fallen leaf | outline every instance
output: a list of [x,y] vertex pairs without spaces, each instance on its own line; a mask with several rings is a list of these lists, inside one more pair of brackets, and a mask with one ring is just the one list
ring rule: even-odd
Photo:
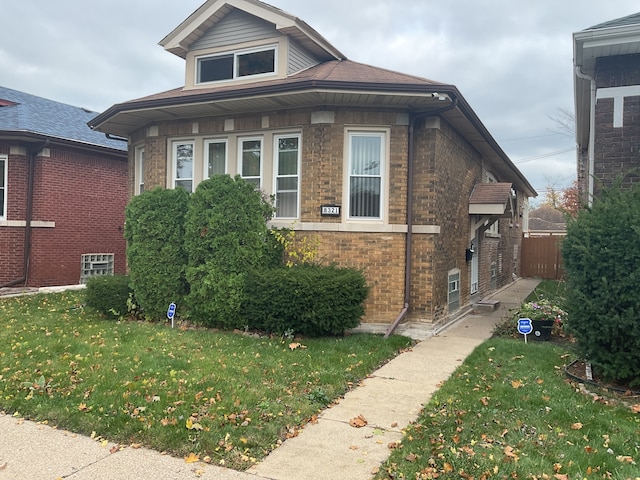
[[625,463],[636,464],[631,456],[623,456],[621,455],[616,457],[619,462]]
[[355,428],[360,428],[366,426],[368,423],[366,419],[361,415],[358,416],[353,418],[349,421],[350,425]]
[[568,474],[558,474],[558,473],[554,475],[554,479],[555,478],[558,480],[567,480],[569,479]]
[[416,461],[418,457],[414,454],[410,454],[405,457],[405,460],[412,463]]
[[352,445],[348,447],[350,448],[348,449],[353,450],[358,450],[359,447],[355,445]]
[[199,456],[191,452],[188,456],[184,458],[184,459],[186,463],[194,463],[199,461]]
[[482,397],[480,400],[480,401],[484,406],[488,406],[489,402],[489,397]]
[[301,344],[299,343],[290,343],[289,345],[289,349],[293,351],[294,350],[301,347]]
[[518,389],[523,387],[523,382],[520,380],[513,380],[511,383],[511,384],[514,389]]
[[1,466],[0,464],[0,471],[6,469],[8,464],[6,461],[5,464],[4,462]]
[[446,462],[445,462],[443,466],[444,473],[449,473],[453,472],[453,467],[450,463]]
[[636,404],[632,406],[631,409],[633,413],[640,413],[640,404]]
[[396,441],[388,443],[388,448],[392,450],[398,448],[400,444],[400,442],[399,441]]
[[573,424],[571,426],[572,431],[573,430],[579,430],[583,428],[583,424],[579,422],[577,422]]

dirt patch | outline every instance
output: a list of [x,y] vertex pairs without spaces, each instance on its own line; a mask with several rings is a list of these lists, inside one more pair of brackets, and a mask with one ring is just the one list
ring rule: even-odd
[[598,374],[597,369],[592,369],[591,375],[588,374],[589,366],[585,361],[577,360],[565,367],[565,372],[568,378],[584,385],[601,389],[611,393],[617,396],[636,401],[640,400],[640,391],[631,387],[627,384],[623,382],[614,382],[608,381]]

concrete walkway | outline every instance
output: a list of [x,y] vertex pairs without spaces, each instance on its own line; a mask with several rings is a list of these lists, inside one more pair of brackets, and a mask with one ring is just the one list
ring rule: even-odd
[[[27,479],[116,480],[120,479],[161,480],[167,479],[274,480],[365,480],[370,478],[390,453],[389,444],[402,440],[402,429],[417,417],[422,406],[474,349],[491,336],[494,325],[509,314],[509,310],[516,308],[537,285],[539,281],[534,279],[521,279],[490,297],[500,302],[500,307],[492,312],[468,315],[400,355],[375,372],[336,405],[324,411],[315,424],[307,425],[297,437],[288,440],[260,463],[246,472],[239,472],[201,463],[186,464],[184,460],[160,454],[151,450],[127,448],[120,450],[110,443],[84,437],[8,416],[0,414],[0,479]],[[366,425],[354,428],[349,421],[358,417],[365,420]]]

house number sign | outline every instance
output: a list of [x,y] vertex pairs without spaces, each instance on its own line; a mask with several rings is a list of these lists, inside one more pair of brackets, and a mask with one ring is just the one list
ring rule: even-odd
[[321,208],[321,216],[326,216],[339,217],[341,214],[341,206],[337,205],[322,205]]

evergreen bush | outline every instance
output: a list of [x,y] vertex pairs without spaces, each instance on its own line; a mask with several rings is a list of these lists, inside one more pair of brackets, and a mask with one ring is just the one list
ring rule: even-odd
[[567,308],[569,315],[566,327],[574,336],[581,353],[608,379],[625,381],[632,385],[640,385],[640,296],[637,291],[640,281],[640,187],[622,191],[618,185],[603,191],[600,197],[595,200],[591,208],[581,211],[575,220],[570,220],[567,227],[567,236],[561,248],[567,277]]
[[187,279],[190,285],[190,291],[187,297],[189,314],[194,321],[208,326],[235,328],[241,326],[239,312],[246,276],[261,267],[268,248],[268,229],[266,223],[273,213],[273,207],[254,186],[238,176],[232,178],[227,175],[216,175],[200,183],[190,199],[185,221],[185,247],[188,257]]
[[247,327],[280,334],[291,332],[310,337],[343,334],[345,330],[356,327],[364,313],[364,304],[369,292],[363,272],[357,269],[305,264],[289,268],[265,269],[254,272],[247,280],[243,297],[241,314]]
[[132,291],[129,286],[129,277],[122,275],[105,275],[101,276],[90,277],[86,282],[85,297],[86,305],[109,317],[118,318],[127,314],[128,310],[128,306],[127,302]]
[[131,283],[137,300],[147,319],[164,320],[169,303],[173,302],[180,307],[188,290],[186,279],[187,256],[184,247],[184,220],[190,195],[183,189],[167,189],[157,188],[133,197],[126,208],[125,214],[126,220],[124,233],[127,244],[127,258]]

